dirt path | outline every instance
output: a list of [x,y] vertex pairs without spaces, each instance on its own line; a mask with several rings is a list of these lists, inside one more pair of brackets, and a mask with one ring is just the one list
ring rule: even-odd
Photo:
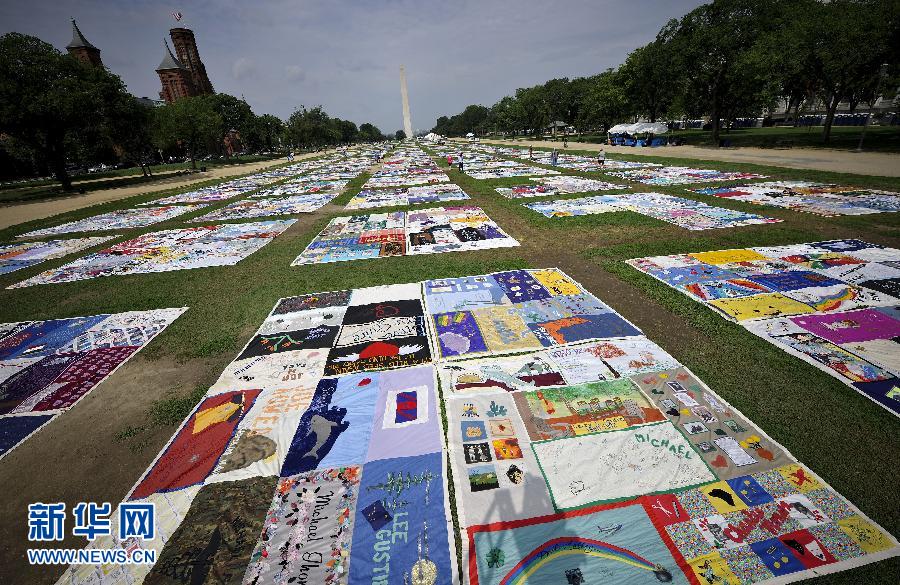
[[[699,147],[686,145],[648,148],[641,148],[572,142],[568,150],[598,151],[602,145],[606,152],[639,155],[646,155],[757,164],[794,168],[879,176],[900,177],[900,154],[892,153],[864,152],[860,153],[842,150],[797,148],[780,150],[748,147],[720,149]],[[549,141],[505,140],[490,140],[485,142],[516,146],[530,146],[552,148],[561,148],[561,142]]]
[[[216,168],[195,174],[164,178],[152,184],[143,184],[93,191],[87,193],[55,198],[53,200],[16,204],[0,207],[0,229],[26,222],[44,218],[86,207],[148,193],[158,192],[214,179],[221,179],[255,172],[279,164],[286,163],[285,158]],[[297,156],[295,160],[301,160],[321,155],[323,153],[308,153]]]

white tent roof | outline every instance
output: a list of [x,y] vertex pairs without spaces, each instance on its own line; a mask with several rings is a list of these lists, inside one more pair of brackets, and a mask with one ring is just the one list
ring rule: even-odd
[[466,137],[474,137],[474,134],[470,132],[466,134]]
[[642,122],[631,124],[617,124],[610,128],[607,132],[613,134],[619,134],[623,133],[633,135],[644,133],[663,134],[668,132],[668,127],[665,123],[657,122],[654,123]]

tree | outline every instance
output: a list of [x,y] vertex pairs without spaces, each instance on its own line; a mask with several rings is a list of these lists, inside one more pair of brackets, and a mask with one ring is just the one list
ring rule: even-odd
[[394,139],[398,141],[403,141],[406,137],[406,135],[404,130],[397,130],[394,134]]
[[66,168],[68,154],[73,145],[79,145],[82,137],[89,137],[93,141],[105,139],[104,122],[108,121],[118,105],[130,97],[120,79],[105,69],[84,64],[35,37],[9,32],[0,38],[0,132],[46,162],[66,192],[72,189],[71,180]]
[[263,147],[268,151],[274,150],[281,142],[285,127],[284,122],[279,118],[270,114],[266,114],[256,117],[255,125],[257,134]]
[[520,88],[515,91],[515,99],[519,106],[522,118],[523,127],[535,133],[538,133],[549,125],[551,112],[545,97],[543,86],[536,86],[529,88]]
[[618,75],[614,70],[610,69],[601,74],[588,78],[580,97],[581,103],[577,123],[578,127],[597,127],[602,126],[606,129],[626,118],[628,110],[626,96]]
[[573,86],[568,78],[560,78],[558,79],[553,79],[543,84],[541,90],[547,105],[551,121],[562,121],[568,124],[572,124],[577,116],[578,110],[578,100],[576,95],[572,92]]
[[125,96],[115,109],[115,114],[109,117],[107,121],[107,132],[113,144],[114,149],[123,162],[137,164],[144,175],[152,175],[150,168],[150,162],[153,156],[153,146],[151,136],[151,125],[154,113],[151,108],[139,103],[131,96]]
[[703,5],[685,15],[677,24],[671,24],[671,54],[678,57],[673,66],[682,81],[680,85],[680,102],[685,110],[690,109],[692,101],[711,117],[713,143],[719,144],[721,120],[738,112],[761,108],[775,91],[771,88],[778,82],[771,74],[770,65],[760,51],[753,49],[768,31],[768,20],[773,12],[770,0],[717,0],[711,4]]
[[208,96],[180,98],[174,102],[155,109],[152,134],[154,144],[162,149],[178,146],[184,150],[191,162],[192,168],[196,170],[196,156],[200,148],[214,142],[218,142],[222,135],[223,120]]
[[675,60],[670,43],[676,21],[671,21],[660,32],[654,41],[631,52],[622,66],[618,69],[618,78],[622,84],[630,109],[636,114],[647,117],[652,123],[668,111],[673,101],[673,95],[679,73],[676,69]]
[[217,138],[215,146],[209,145],[216,150],[229,155],[229,149],[222,149],[222,139],[226,133],[233,131],[239,135],[242,143],[252,150],[257,150],[261,145],[262,141],[261,136],[257,133],[258,127],[256,123],[256,117],[248,103],[244,100],[227,94],[217,93],[205,97],[222,119],[223,126],[222,135]]
[[359,139],[364,142],[375,142],[384,140],[384,135],[377,127],[370,123],[364,123],[359,126]]
[[342,143],[349,144],[355,142],[358,138],[359,130],[354,122],[347,120],[339,120],[340,134],[340,140]]
[[300,108],[294,111],[287,121],[286,132],[291,142],[305,148],[312,147],[317,148],[337,143],[340,138],[340,132],[332,123],[330,118],[320,105],[309,109],[302,105]]
[[870,99],[882,70],[882,63],[893,63],[896,69],[897,47],[891,43],[897,40],[898,16],[895,4],[892,11],[891,3],[872,0],[835,0],[831,2],[813,5],[815,25],[820,34],[811,35],[812,57],[820,83],[819,92],[827,109],[823,132],[824,142],[828,144],[837,107],[842,101],[856,99]]

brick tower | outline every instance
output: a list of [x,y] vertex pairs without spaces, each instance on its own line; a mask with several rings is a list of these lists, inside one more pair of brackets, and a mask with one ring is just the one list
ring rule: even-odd
[[100,50],[89,42],[83,35],[77,25],[75,19],[72,19],[73,36],[72,40],[66,47],[68,53],[77,59],[85,63],[98,67],[103,67],[100,55]]
[[174,28],[170,30],[170,34],[176,54],[181,64],[190,71],[193,79],[193,84],[198,95],[215,93],[206,72],[205,67],[200,58],[194,34],[192,30],[185,28]]
[[192,72],[188,69],[173,55],[168,43],[164,41],[166,53],[162,61],[156,70],[159,76],[162,87],[159,96],[167,103],[171,103],[180,98],[198,95],[193,80]]

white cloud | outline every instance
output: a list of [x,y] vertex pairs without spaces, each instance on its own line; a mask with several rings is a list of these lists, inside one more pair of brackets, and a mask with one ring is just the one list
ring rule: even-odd
[[232,66],[232,75],[234,79],[239,80],[249,79],[257,76],[258,71],[253,60],[245,57],[241,57],[234,62]]
[[306,76],[305,71],[298,65],[286,65],[285,68],[285,79],[292,82],[299,82],[304,80]]

